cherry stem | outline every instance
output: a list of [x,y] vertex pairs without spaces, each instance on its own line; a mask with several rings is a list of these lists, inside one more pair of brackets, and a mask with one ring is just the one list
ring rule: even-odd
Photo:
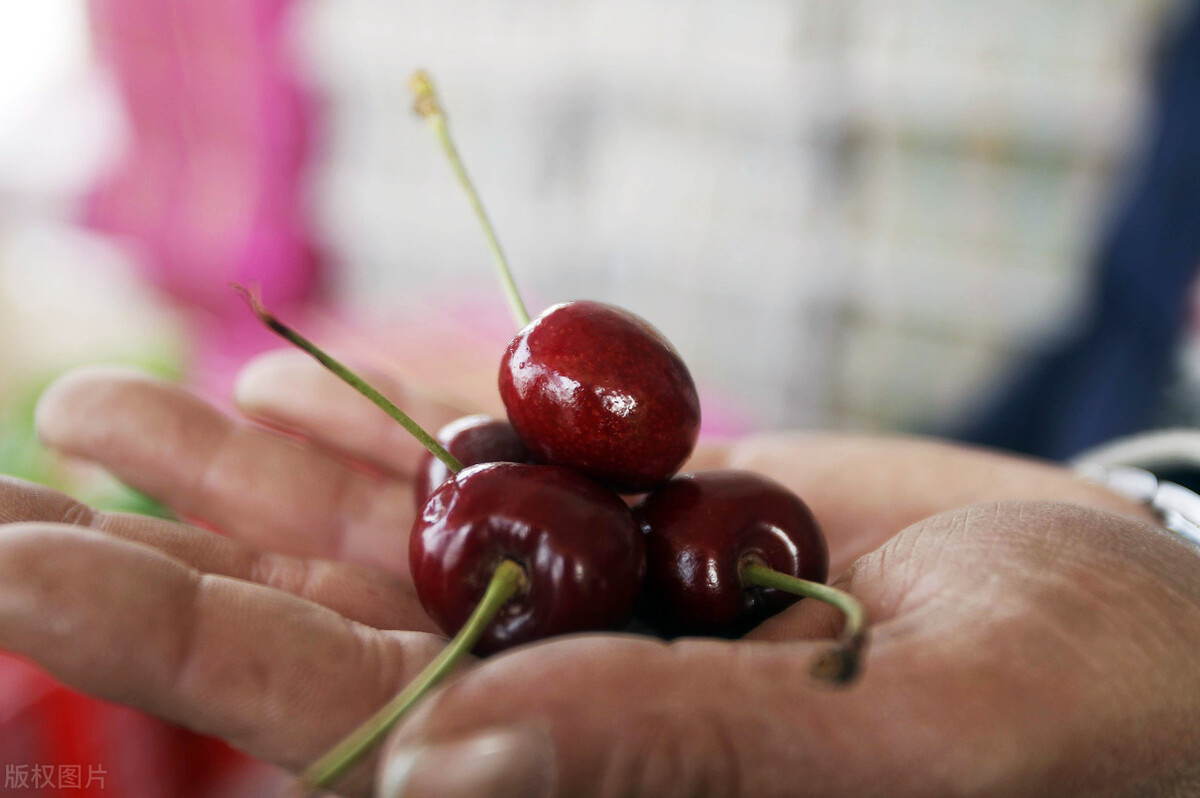
[[311,765],[301,776],[302,787],[309,791],[330,786],[348,770],[398,722],[411,708],[446,676],[476,644],[503,605],[526,589],[527,577],[523,567],[514,561],[506,559],[498,565],[482,599],[459,632],[427,667],[385,706]]
[[477,217],[481,224],[514,318],[522,328],[530,323],[530,316],[518,290],[512,273],[494,230],[480,198],[466,171],[450,133],[446,115],[438,100],[437,94],[431,78],[424,70],[417,70],[410,80],[410,87],[415,96],[414,107],[417,113],[426,119],[438,138],[455,174],[466,193]]
[[355,373],[295,331],[281,322],[266,309],[257,295],[243,286],[235,283],[232,287],[246,302],[258,318],[272,331],[309,354],[326,368],[367,398],[398,422],[448,468],[454,473],[460,472],[464,466],[432,436],[403,411]]
[[811,672],[813,676],[821,681],[833,684],[846,684],[856,676],[859,668],[859,658],[866,642],[867,616],[864,606],[853,596],[836,588],[821,583],[794,577],[775,570],[749,559],[741,565],[740,574],[743,586],[769,588],[805,597],[813,598],[834,606],[844,614],[845,622],[840,641],[836,648],[823,654],[814,662]]

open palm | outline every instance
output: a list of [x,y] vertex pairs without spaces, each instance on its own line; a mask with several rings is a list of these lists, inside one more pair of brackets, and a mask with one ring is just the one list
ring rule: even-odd
[[[928,794],[931,783],[965,795],[1010,792],[1013,786],[1081,784],[1071,766],[1097,732],[1090,700],[1124,690],[1169,732],[1176,717],[1154,691],[1184,683],[1171,664],[1200,649],[1200,595],[1186,586],[1191,553],[1137,519],[1141,510],[1054,467],[926,442],[828,436],[772,436],[701,450],[694,467],[746,467],[780,479],[809,500],[829,537],[834,572],[865,602],[876,624],[864,679],[850,692],[820,691],[804,678],[809,658],[836,627],[833,612],[807,601],[758,628],[747,640],[661,642],[618,635],[575,636],[519,649],[471,668],[437,694],[395,734],[383,786],[405,781],[413,795],[667,795]],[[421,669],[444,643],[415,600],[405,561],[412,515],[411,476],[420,452],[402,429],[305,359],[292,353],[270,355],[248,368],[238,403],[259,425],[230,419],[177,387],[123,372],[87,371],[68,376],[49,390],[38,413],[44,440],[67,454],[96,462],[191,520],[226,533],[138,517],[97,514],[43,487],[0,480],[0,646],[30,656],[67,683],[220,737],[262,759],[299,770],[384,702]],[[416,418],[432,428],[451,418],[448,408],[406,402]],[[341,785],[348,792],[369,793],[376,775],[368,762]],[[1094,694],[1063,683],[1065,673],[1088,673]],[[1127,743],[1145,748],[1160,737],[1135,726]],[[1147,752],[1125,779],[1147,778],[1155,758]],[[1022,760],[1018,737],[1043,752],[1035,767]],[[1104,699],[1099,706],[1126,728],[1118,702]],[[1115,784],[1112,774],[1092,767],[1089,784]],[[1121,606],[1121,612],[1088,619],[1090,606]],[[1123,682],[1130,668],[1143,669],[1138,690]],[[1072,502],[1073,506],[997,502],[1038,499]],[[1052,713],[1075,709],[1069,723],[1049,723]]]

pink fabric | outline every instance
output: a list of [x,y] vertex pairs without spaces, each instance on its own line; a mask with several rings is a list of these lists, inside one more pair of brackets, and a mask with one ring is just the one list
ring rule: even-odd
[[87,220],[95,227],[128,238],[143,255],[148,277],[186,307],[214,316],[217,324],[245,311],[227,289],[231,281],[262,283],[267,300],[277,307],[311,299],[318,290],[318,261],[306,225],[301,186],[309,145],[314,105],[295,80],[286,46],[287,18],[293,0],[91,0],[92,19],[100,59],[114,70],[126,108],[130,134],[123,160],[90,200]]

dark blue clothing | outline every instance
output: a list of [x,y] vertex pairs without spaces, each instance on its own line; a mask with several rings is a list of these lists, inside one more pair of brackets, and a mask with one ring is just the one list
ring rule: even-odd
[[1109,233],[1101,242],[1095,286],[1082,324],[1073,335],[1033,360],[956,438],[1056,459],[1065,459],[1088,447],[1153,426],[1162,406],[1188,316],[1190,289],[1200,265],[1200,3],[1190,3],[1178,24],[1164,38],[1160,64],[1153,81],[1155,102],[1144,154],[1136,163],[1126,200],[1118,209]]

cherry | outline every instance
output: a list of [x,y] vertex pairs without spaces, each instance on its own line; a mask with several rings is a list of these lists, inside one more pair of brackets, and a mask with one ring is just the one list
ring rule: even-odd
[[428,74],[417,72],[411,82],[417,112],[427,120],[438,139],[479,220],[514,317],[521,329],[502,358],[499,380],[501,395],[510,421],[527,447],[543,462],[574,468],[622,492],[640,493],[671,477],[689,456],[698,438],[700,411],[694,383],[681,358],[657,330],[633,313],[595,302],[572,302],[552,307],[532,322],[481,200],[471,182],[451,136],[447,119]]
[[498,563],[507,559],[522,565],[529,583],[522,594],[505,605],[481,638],[475,650],[486,653],[539,638],[576,631],[618,628],[628,620],[644,574],[643,540],[630,511],[616,495],[575,472],[560,467],[491,462],[467,468],[432,494],[415,523],[410,538],[410,566],[418,597],[432,619],[450,635],[458,631],[478,603]]
[[[483,415],[474,415],[455,420],[438,431],[434,438],[465,467],[490,462],[534,463],[533,457],[508,422]],[[430,452],[426,452],[418,468],[414,485],[414,500],[419,511],[433,492],[454,474],[445,464]]]
[[673,631],[688,633],[737,634],[807,595],[836,605],[848,616],[842,646],[819,660],[813,672],[827,681],[844,682],[853,677],[864,640],[862,607],[849,595],[823,584],[828,574],[828,549],[813,514],[799,497],[772,480],[749,472],[726,470],[681,475],[649,493],[633,510],[647,538],[646,605]]
[[700,408],[694,382],[678,354],[656,329],[638,316],[610,305],[588,301],[575,301],[552,306],[515,336],[502,358],[498,385],[509,419],[522,440],[541,461],[574,468],[626,494],[647,491],[674,474],[692,452],[699,434]]
[[768,617],[796,601],[798,597],[773,591],[744,588],[738,573],[747,557],[794,577],[823,582],[828,575],[828,555],[824,538],[811,511],[797,496],[769,479],[744,471],[713,471],[679,476],[647,495],[633,510],[647,537],[648,593],[683,632],[722,633]]
[[483,654],[544,637],[571,632],[618,628],[628,619],[644,574],[644,552],[640,533],[629,509],[619,497],[575,472],[560,467],[507,463],[486,463],[465,468],[435,491],[415,520],[410,538],[410,562],[414,586],[425,610],[454,639],[401,693],[305,770],[302,781],[309,790],[331,785],[377,742],[472,649]]

